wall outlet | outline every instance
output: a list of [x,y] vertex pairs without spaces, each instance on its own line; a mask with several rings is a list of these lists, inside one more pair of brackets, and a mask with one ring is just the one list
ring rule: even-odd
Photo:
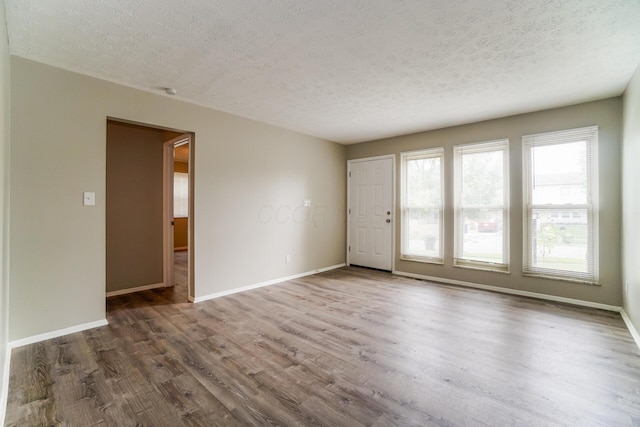
[[285,261],[286,263],[290,263],[291,261],[291,255],[285,255]]
[[628,295],[628,291],[629,283],[628,281],[625,281],[624,286],[624,292],[625,296]]
[[95,204],[95,192],[84,192],[83,195],[83,205],[86,206],[94,206]]

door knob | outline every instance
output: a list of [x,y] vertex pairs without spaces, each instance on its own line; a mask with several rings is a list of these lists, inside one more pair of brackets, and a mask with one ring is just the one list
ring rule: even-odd
[[389,223],[392,221],[390,219],[386,219],[386,222]]
[[387,211],[387,215],[390,215],[392,213],[389,211]]

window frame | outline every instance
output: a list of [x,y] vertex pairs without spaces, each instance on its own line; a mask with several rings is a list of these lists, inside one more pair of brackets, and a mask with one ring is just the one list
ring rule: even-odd
[[[599,285],[599,220],[598,215],[599,205],[598,182],[599,178],[598,163],[598,126],[591,126],[522,136],[523,189],[523,276],[529,276],[594,285]],[[587,202],[582,204],[533,204],[533,188],[532,147],[537,146],[548,146],[583,141],[586,141],[586,154],[585,162],[587,178]],[[551,212],[557,212],[560,218],[563,211],[574,212],[578,210],[586,210],[588,235],[587,240],[587,272],[583,273],[566,270],[552,269],[541,267],[534,267],[531,246],[532,232],[531,227],[534,210],[545,210]]]
[[[454,251],[453,266],[458,267],[504,273],[510,273],[510,224],[509,220],[510,216],[509,161],[509,138],[501,138],[494,140],[472,143],[460,144],[453,146],[454,158]],[[495,205],[462,206],[462,159],[465,154],[471,154],[503,150],[503,202],[501,206]],[[474,209],[502,209],[502,262],[498,263],[466,258],[462,254],[464,243],[464,209]]]
[[[400,208],[401,218],[400,259],[408,261],[412,261],[437,264],[444,264],[444,224],[445,220],[444,216],[445,196],[444,186],[445,174],[444,147],[436,147],[432,148],[409,151],[400,153],[401,165],[401,204]],[[407,175],[408,171],[407,162],[412,160],[431,159],[439,158],[440,164],[440,205],[426,206],[425,209],[438,209],[439,213],[439,235],[438,250],[439,256],[435,257],[405,253],[405,244],[408,245],[408,238],[406,234],[409,228],[406,223],[407,219],[407,198],[408,194],[407,187]]]

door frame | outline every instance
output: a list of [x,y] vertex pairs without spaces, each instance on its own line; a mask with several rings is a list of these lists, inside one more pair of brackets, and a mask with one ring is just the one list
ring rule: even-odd
[[396,154],[390,154],[388,155],[384,155],[348,160],[347,163],[347,212],[346,210],[347,223],[346,256],[346,265],[350,266],[351,226],[350,222],[351,196],[351,181],[350,183],[351,165],[354,163],[388,159],[392,160],[391,177],[392,211],[391,220],[393,224],[391,231],[391,272],[395,274],[396,242],[396,217],[398,217],[396,210]]
[[[195,302],[195,242],[195,136],[195,132],[188,131],[110,116],[106,116],[106,123],[112,122],[135,125],[153,129],[176,132],[181,135],[169,141],[163,142],[163,189],[163,240],[163,282],[150,287],[145,287],[129,289],[124,292],[106,293],[107,297],[140,291],[152,288],[175,285],[169,279],[174,269],[173,248],[173,230],[170,225],[173,218],[173,147],[175,142],[189,139],[189,159],[188,163],[189,185],[188,247],[187,282],[188,302]],[[169,188],[171,192],[170,198],[166,197]]]
[[193,152],[193,134],[186,132],[184,134],[163,143],[163,282],[165,287],[175,286],[174,237],[174,226],[175,220],[173,215],[174,165],[174,150],[177,145],[189,144],[188,174],[189,186],[188,184],[189,210],[187,221],[188,249],[187,266],[187,280],[188,302],[194,302],[193,263],[193,231],[193,176],[192,172]]

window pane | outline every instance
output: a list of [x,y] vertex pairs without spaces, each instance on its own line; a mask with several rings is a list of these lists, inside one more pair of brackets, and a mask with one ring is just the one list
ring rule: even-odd
[[461,258],[463,259],[495,263],[503,263],[503,209],[494,209],[462,208],[463,230]]
[[174,172],[174,217],[177,218],[184,217],[188,217],[188,173]]
[[589,271],[588,264],[588,248],[589,244],[588,229],[588,211],[584,209],[573,210],[569,212],[564,211],[558,216],[558,211],[547,209],[533,209],[530,226],[531,234],[531,265],[536,268],[586,273]]
[[586,141],[575,142],[553,145],[534,146],[532,150],[531,159],[534,176],[532,182],[532,204],[587,204],[587,188],[588,178],[586,164],[587,148]]
[[504,223],[508,206],[507,194],[508,186],[508,139],[473,144],[467,144],[454,147],[455,183],[455,229],[456,235],[454,253],[454,266],[482,268],[505,272],[509,270],[507,242],[508,224]]
[[441,176],[440,165],[440,157],[430,158],[411,160],[406,161],[407,172],[406,195],[406,203],[408,207],[414,207],[437,206],[441,205],[441,187],[440,180]]
[[417,152],[403,153],[402,157],[403,177],[402,188],[401,257],[406,259],[442,263],[442,257],[442,183],[442,164],[443,148],[436,148]]
[[404,254],[409,255],[437,258],[441,257],[440,252],[440,209],[428,208],[408,208],[405,212],[406,217],[404,222],[405,230],[405,247]]
[[503,181],[503,160],[504,152],[501,150],[476,153],[464,153],[462,157],[462,206],[501,206],[504,200]]
[[523,272],[531,275],[572,280],[589,283],[598,283],[598,207],[597,186],[598,130],[597,126],[523,136],[524,174],[527,185],[525,189],[526,216],[524,225],[527,238],[524,257]]

